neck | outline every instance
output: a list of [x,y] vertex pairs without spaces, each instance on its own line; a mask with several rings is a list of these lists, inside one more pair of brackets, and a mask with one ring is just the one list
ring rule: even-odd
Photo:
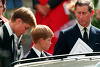
[[84,24],[79,24],[84,27],[88,27],[90,24],[91,23],[86,24],[88,23]]
[[34,44],[34,47],[40,51],[41,53],[42,51],[40,44],[36,43],[38,44]]

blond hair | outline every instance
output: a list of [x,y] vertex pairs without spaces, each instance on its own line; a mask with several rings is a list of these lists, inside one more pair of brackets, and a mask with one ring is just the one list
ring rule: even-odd
[[23,20],[25,24],[26,23],[30,25],[35,27],[36,25],[36,19],[33,13],[30,9],[31,8],[22,7],[17,9],[16,9],[13,14],[11,18],[12,21],[14,21],[19,18]]
[[40,38],[43,38],[45,41],[45,39],[53,37],[54,35],[53,31],[47,26],[45,25],[37,25],[32,31],[32,36],[34,43],[37,43]]

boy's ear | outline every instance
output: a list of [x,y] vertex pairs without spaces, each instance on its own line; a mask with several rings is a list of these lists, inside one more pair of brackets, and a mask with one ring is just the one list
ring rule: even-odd
[[22,23],[23,21],[19,18],[17,18],[16,21],[18,23]]

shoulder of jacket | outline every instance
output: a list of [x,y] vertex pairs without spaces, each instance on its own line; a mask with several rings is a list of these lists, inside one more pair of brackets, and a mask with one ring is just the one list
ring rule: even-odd
[[53,55],[47,52],[43,52],[48,56],[52,56]]
[[0,38],[4,39],[3,38],[3,29],[4,28],[0,27]]

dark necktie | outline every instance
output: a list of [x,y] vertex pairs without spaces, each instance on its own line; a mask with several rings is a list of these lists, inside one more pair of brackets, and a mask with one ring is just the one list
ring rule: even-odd
[[12,42],[12,49],[14,60],[15,61],[19,60],[18,59],[18,51],[16,50],[18,50],[15,43],[14,39],[14,35],[12,34],[11,36],[13,44]]
[[[43,53],[41,52],[40,58],[41,57],[45,57]],[[41,58],[40,61],[45,61],[47,59]]]
[[15,46],[14,37],[13,33],[11,36],[12,42],[12,49],[14,60],[15,62],[16,60],[17,52]]
[[86,30],[88,29],[86,28],[84,28],[84,30],[83,39],[85,43],[88,43],[88,35]]
[[18,55],[17,53],[18,57],[18,61],[19,60],[23,57],[21,57],[23,52],[22,46],[22,42],[20,41],[18,45]]
[[44,57],[44,55],[42,53],[42,51],[40,57]]

